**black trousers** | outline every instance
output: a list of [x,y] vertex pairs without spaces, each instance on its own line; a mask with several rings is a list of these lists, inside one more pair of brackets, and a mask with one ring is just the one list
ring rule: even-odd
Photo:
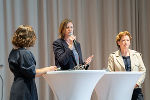
[[142,89],[140,88],[136,88],[133,90],[132,99],[130,100],[144,100],[143,94],[142,93]]

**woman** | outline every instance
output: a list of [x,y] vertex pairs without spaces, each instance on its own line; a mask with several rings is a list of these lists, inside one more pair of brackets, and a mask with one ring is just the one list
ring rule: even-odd
[[141,88],[141,86],[144,81],[145,77],[146,69],[143,62],[141,55],[141,54],[134,50],[129,49],[130,43],[130,42],[132,38],[129,32],[127,31],[123,31],[125,32],[120,32],[116,37],[116,43],[119,49],[118,51],[111,53],[108,59],[108,70],[111,71],[137,71],[144,72],[142,76],[140,77],[135,86],[135,88],[133,92],[132,99],[133,100],[143,100],[143,96]]
[[82,54],[81,50],[80,43],[76,41],[76,37],[73,34],[73,25],[72,21],[68,19],[64,19],[60,25],[59,30],[59,39],[57,39],[57,40],[53,42],[53,49],[55,57],[55,63],[57,67],[61,67],[62,70],[64,70],[72,69],[76,66],[80,64],[85,65],[86,65],[86,69],[88,68],[88,64],[91,62],[93,55],[90,57],[84,62],[83,62],[82,58]]
[[36,40],[36,36],[34,31],[32,27],[27,25],[21,25],[12,36],[12,40],[13,48],[9,55],[8,62],[9,62],[9,66],[11,71],[14,75],[14,81],[11,88],[10,96],[10,100],[38,100],[37,91],[35,81],[35,77],[39,77],[43,75],[44,74],[49,71],[53,71],[57,69],[57,67],[56,66],[52,66],[39,69],[35,69],[36,63],[35,59],[33,55],[27,48],[30,47],[34,46]]

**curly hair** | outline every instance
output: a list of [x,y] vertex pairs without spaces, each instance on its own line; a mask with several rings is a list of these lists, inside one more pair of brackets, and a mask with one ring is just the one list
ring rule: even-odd
[[72,24],[72,20],[68,19],[64,19],[61,23],[59,27],[59,31],[58,29],[59,33],[59,38],[60,38],[64,39],[65,35],[64,36],[65,32],[64,32],[66,28],[68,23],[71,22]]
[[132,38],[131,35],[128,31],[122,31],[124,32],[120,32],[116,37],[116,43],[119,49],[121,47],[118,45],[118,41],[120,41],[122,37],[123,36],[128,35],[131,41]]
[[36,36],[34,31],[32,27],[28,25],[20,25],[13,35],[12,38],[12,44],[18,47],[30,47],[34,46],[36,40]]

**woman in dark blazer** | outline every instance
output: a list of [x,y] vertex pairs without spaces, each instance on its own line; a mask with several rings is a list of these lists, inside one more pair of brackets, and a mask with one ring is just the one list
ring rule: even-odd
[[67,19],[65,19],[65,21],[64,19],[60,25],[59,30],[59,39],[57,39],[57,40],[53,42],[53,49],[55,57],[55,66],[56,64],[58,68],[59,67],[63,70],[73,69],[76,65],[83,64],[81,65],[85,64],[87,69],[89,65],[87,65],[91,62],[93,55],[88,58],[84,63],[82,59],[82,54],[81,50],[80,43],[76,41],[76,37],[73,34],[73,25],[71,20]]

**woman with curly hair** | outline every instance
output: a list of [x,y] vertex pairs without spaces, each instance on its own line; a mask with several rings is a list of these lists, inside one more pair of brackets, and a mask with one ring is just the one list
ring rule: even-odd
[[35,59],[33,55],[27,48],[34,46],[36,40],[36,36],[34,31],[32,27],[27,25],[20,25],[14,34],[13,33],[12,40],[13,48],[10,53],[9,56],[8,60],[9,64],[9,67],[11,71],[14,75],[14,80],[11,89],[10,96],[10,100],[38,100],[38,98],[36,86],[35,81],[35,77],[39,77],[43,75],[44,74],[49,71],[53,71],[57,69],[57,67],[55,66],[46,67],[39,69],[35,69],[36,63]]

